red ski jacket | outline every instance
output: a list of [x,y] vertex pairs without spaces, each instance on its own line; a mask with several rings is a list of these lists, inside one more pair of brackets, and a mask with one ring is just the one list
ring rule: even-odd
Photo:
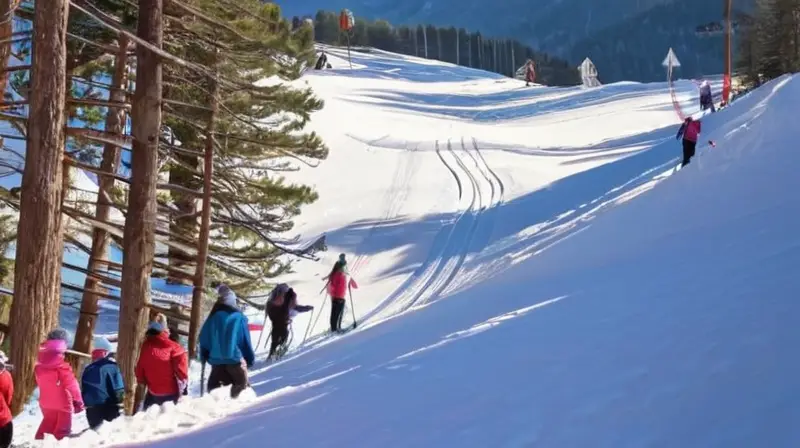
[[0,428],[12,421],[12,417],[10,409],[14,390],[11,374],[7,370],[2,370],[0,373]]
[[346,298],[347,292],[347,276],[342,272],[335,272],[329,276],[328,291],[329,294],[332,299],[342,299]]
[[166,330],[159,333],[149,333],[143,343],[135,371],[137,383],[146,385],[150,394],[156,396],[180,395],[188,382],[188,355],[181,345],[169,339],[169,334]]

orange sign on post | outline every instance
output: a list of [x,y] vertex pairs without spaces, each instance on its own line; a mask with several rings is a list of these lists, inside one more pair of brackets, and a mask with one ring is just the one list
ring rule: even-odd
[[351,11],[347,9],[343,9],[340,14],[339,21],[339,26],[341,31],[345,33],[347,39],[348,59],[351,70],[352,68],[352,62],[350,52],[350,33],[354,26],[354,17]]

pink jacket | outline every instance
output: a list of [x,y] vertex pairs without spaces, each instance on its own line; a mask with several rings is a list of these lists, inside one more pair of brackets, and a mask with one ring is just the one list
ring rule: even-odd
[[48,340],[40,345],[37,361],[34,371],[37,384],[39,388],[39,404],[41,409],[49,409],[72,413],[82,411],[84,406],[78,383],[69,364],[64,359],[67,348],[66,342],[62,340]]
[[692,120],[686,125],[686,129],[684,131],[684,136],[683,138],[692,142],[697,142],[699,135],[701,131],[701,125],[700,121]]
[[328,293],[331,298],[335,298],[342,299],[346,298],[347,294],[347,276],[342,272],[335,272],[329,277],[328,284]]

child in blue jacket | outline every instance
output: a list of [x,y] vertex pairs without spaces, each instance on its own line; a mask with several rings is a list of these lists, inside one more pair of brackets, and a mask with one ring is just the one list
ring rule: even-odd
[[113,356],[113,348],[108,340],[102,337],[95,339],[95,347],[92,353],[93,362],[84,369],[81,380],[81,388],[86,410],[86,415],[91,429],[97,429],[104,421],[109,422],[119,417],[124,395],[124,384],[121,371]]

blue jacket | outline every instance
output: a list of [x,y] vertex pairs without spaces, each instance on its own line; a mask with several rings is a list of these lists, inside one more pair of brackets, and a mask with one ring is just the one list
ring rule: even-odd
[[119,367],[113,358],[105,357],[93,362],[84,369],[81,380],[82,395],[84,402],[87,407],[108,404],[116,404],[121,403],[124,393],[124,384],[122,375]]
[[242,312],[230,306],[218,303],[214,307],[201,329],[199,341],[200,345],[201,360],[212,365],[222,365],[239,364],[243,357],[249,368],[254,364],[255,356],[251,341],[248,320]]

